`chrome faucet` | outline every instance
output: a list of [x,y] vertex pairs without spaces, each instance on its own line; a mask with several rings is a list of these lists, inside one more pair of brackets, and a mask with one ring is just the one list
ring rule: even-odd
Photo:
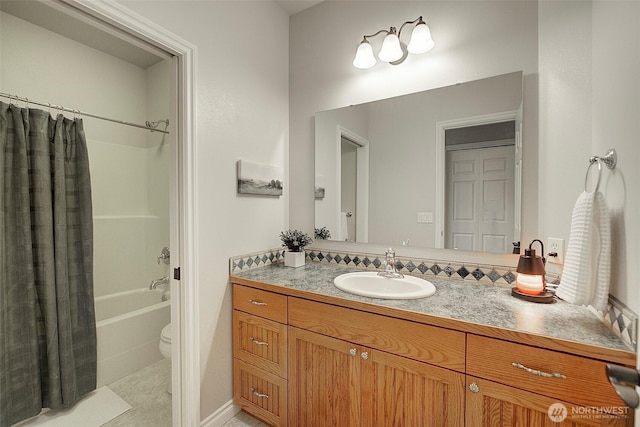
[[154,290],[160,285],[168,285],[170,280],[168,276],[166,276],[160,279],[152,280],[149,286],[149,290]]
[[404,278],[404,275],[397,271],[396,266],[395,252],[390,246],[385,253],[386,258],[384,264],[386,269],[377,273],[380,276],[391,278]]

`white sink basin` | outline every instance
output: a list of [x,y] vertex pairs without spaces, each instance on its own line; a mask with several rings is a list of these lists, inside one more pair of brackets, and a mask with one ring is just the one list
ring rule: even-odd
[[404,276],[404,278],[392,278],[381,276],[376,272],[354,272],[340,275],[334,279],[334,285],[343,291],[358,295],[384,299],[414,299],[427,297],[433,295],[436,290],[435,286],[430,282],[413,276]]

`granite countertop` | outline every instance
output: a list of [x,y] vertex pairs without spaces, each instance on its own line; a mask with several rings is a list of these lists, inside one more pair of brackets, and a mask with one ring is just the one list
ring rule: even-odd
[[560,300],[550,304],[537,304],[511,297],[511,287],[473,283],[458,280],[427,278],[436,288],[436,294],[426,298],[410,300],[386,300],[355,295],[342,291],[333,285],[333,279],[341,274],[359,270],[353,268],[314,262],[307,262],[305,266],[297,268],[287,268],[280,262],[261,267],[232,273],[232,283],[234,277],[305,292],[309,292],[335,298],[392,308],[522,333],[631,353],[635,351],[611,330],[586,307],[573,305]]

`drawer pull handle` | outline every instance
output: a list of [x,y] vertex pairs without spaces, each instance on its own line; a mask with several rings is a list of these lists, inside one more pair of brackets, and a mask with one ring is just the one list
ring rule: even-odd
[[252,394],[256,396],[256,397],[269,399],[269,395],[267,394],[261,393],[257,391],[257,390],[252,387],[249,388],[249,389],[252,393]]
[[529,368],[519,363],[515,362],[514,361],[511,365],[517,368],[522,369],[532,374],[543,377],[548,378],[553,378],[564,379],[568,378],[564,375],[559,373],[549,373]]
[[262,302],[251,299],[249,299],[249,302],[252,304],[259,306],[266,306],[269,305],[265,302]]
[[267,346],[270,344],[267,342],[257,340],[253,337],[249,337],[249,339],[252,343],[256,345]]

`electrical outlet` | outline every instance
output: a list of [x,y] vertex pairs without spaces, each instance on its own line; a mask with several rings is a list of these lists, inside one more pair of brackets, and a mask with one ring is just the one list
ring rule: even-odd
[[[548,253],[556,252],[557,256],[547,256],[547,262],[559,264],[564,264],[565,248],[565,240],[557,238],[549,238],[547,247],[548,249]],[[546,254],[543,255],[546,256]]]

